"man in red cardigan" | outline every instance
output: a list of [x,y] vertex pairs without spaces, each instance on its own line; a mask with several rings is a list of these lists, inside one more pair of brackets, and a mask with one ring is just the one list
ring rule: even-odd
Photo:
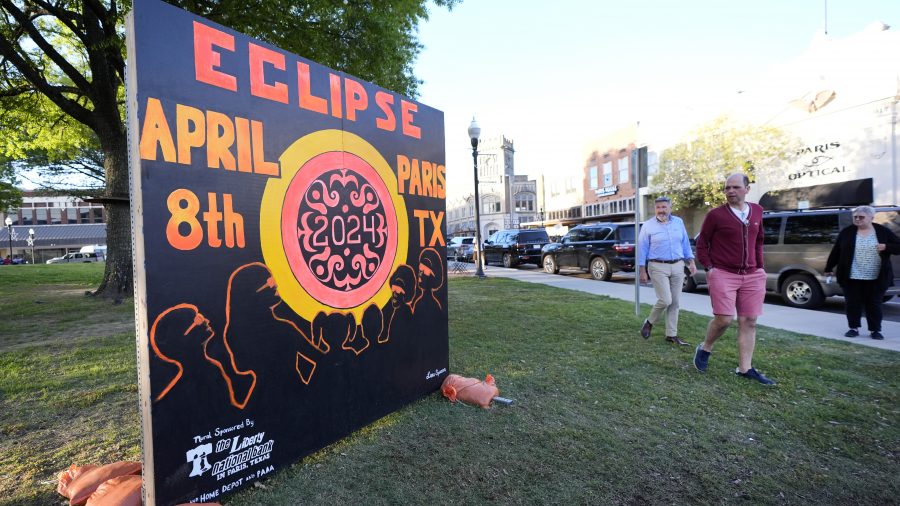
[[738,367],[735,372],[740,376],[768,385],[776,384],[752,367],[752,358],[755,346],[756,321],[762,310],[765,293],[766,275],[764,270],[763,249],[762,206],[744,201],[749,190],[749,179],[745,174],[737,173],[726,178],[725,191],[727,203],[710,211],[705,218],[696,245],[697,260],[708,270],[707,278],[714,317],[709,323],[705,339],[695,350],[694,365],[701,373],[706,371],[713,344],[723,335],[737,314],[738,320],[738,332],[737,339],[739,358]]

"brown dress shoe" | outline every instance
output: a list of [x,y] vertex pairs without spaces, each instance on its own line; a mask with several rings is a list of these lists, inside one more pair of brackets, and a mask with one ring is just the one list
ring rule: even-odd
[[666,339],[667,342],[670,342],[675,344],[684,346],[688,346],[689,344],[678,337],[676,336],[667,336]]
[[648,339],[650,337],[652,328],[654,326],[647,320],[646,319],[640,330],[641,335],[644,339]]

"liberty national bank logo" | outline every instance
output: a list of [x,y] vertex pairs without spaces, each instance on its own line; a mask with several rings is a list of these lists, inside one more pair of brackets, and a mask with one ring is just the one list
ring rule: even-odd
[[208,463],[208,456],[212,454],[213,450],[212,443],[207,443],[198,446],[186,452],[186,461],[193,466],[189,477],[201,476],[206,472],[210,470],[212,466]]

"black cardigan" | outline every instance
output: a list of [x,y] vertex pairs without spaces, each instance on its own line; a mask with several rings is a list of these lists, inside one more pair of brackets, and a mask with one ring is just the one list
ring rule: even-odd
[[[857,225],[851,225],[841,230],[828,258],[824,272],[833,272],[834,266],[838,268],[836,274],[838,283],[842,286],[846,285],[849,279],[853,257],[854,259]],[[900,254],[900,240],[887,228],[879,224],[873,223],[872,225],[875,231],[877,242],[886,245],[885,251],[880,252],[881,262],[881,268],[877,279],[879,291],[886,291],[888,287],[893,286],[894,277],[890,255],[895,254]]]

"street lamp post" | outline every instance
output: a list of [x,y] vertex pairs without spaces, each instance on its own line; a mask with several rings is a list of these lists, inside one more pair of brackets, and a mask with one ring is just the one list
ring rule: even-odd
[[477,251],[477,263],[475,275],[480,278],[484,278],[485,276],[482,266],[483,258],[483,252],[480,222],[479,200],[478,163],[478,152],[477,150],[480,133],[480,129],[473,116],[473,120],[468,128],[468,132],[471,142],[473,158],[474,174],[474,197],[475,223],[476,227],[475,236],[475,240]]
[[12,226],[13,220],[7,215],[5,222],[8,231],[9,247],[9,258],[12,259]]
[[31,249],[32,261],[32,265],[36,264],[35,263],[34,243],[34,239],[35,233],[33,228],[30,228],[28,232],[29,234],[28,244],[30,245]]

